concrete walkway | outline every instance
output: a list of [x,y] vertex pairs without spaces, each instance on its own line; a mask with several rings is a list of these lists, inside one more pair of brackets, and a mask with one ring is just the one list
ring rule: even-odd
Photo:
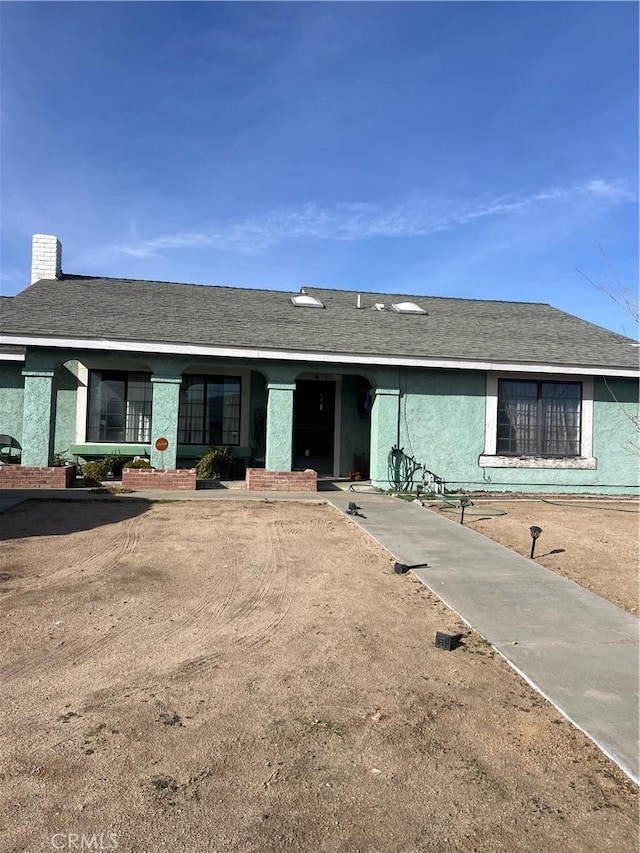
[[414,574],[466,622],[488,640],[519,674],[590,738],[636,782],[640,782],[639,622],[636,617],[555,573],[464,526],[423,507],[394,498],[349,492],[326,492],[323,496],[340,510],[347,510],[349,501],[356,501],[364,518],[349,516],[392,553],[397,560],[410,566],[427,562],[428,568],[414,570]]
[[639,620],[589,591],[469,529],[421,506],[386,496],[338,490],[316,493],[248,493],[242,488],[225,488],[188,492],[147,491],[111,496],[84,489],[15,491],[0,493],[0,512],[31,498],[43,500],[239,500],[328,502],[345,512],[350,501],[356,501],[364,517],[348,516],[386,548],[400,562],[410,565],[428,562],[428,568],[414,570],[414,574],[466,622],[488,640],[519,674],[590,738],[636,782],[640,782]]

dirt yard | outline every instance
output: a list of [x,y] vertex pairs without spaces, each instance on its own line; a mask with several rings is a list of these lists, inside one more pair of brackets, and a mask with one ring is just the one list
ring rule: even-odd
[[[393,575],[390,556],[330,506],[267,502],[149,503],[114,497],[93,503],[29,502],[0,515],[3,673],[0,849],[7,852],[66,850],[83,835],[108,849],[153,853],[267,853],[278,851],[362,853],[481,853],[636,852],[638,840],[637,789],[593,744],[524,683],[480,638],[470,633],[454,653],[435,649],[434,632],[464,630],[454,615],[410,575]],[[532,510],[532,520],[545,527],[544,550],[570,544],[557,539],[547,518]]]
[[[532,500],[498,502],[476,499],[474,506],[465,511],[465,524],[528,558],[531,546],[530,526],[537,525],[544,530],[536,545],[535,558],[538,563],[570,579],[632,613],[638,615],[640,599],[640,505],[636,502],[620,502],[553,498],[554,503]],[[446,512],[448,517],[459,521],[459,512]],[[501,516],[491,514],[497,512],[507,512]]]

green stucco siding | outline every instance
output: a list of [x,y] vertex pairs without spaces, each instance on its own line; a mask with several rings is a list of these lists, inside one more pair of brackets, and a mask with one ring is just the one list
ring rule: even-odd
[[[253,427],[257,412],[266,412],[266,468],[289,471],[292,463],[293,406],[296,378],[301,374],[328,372],[342,376],[340,428],[340,475],[349,475],[354,455],[366,454],[374,486],[387,489],[394,486],[392,447],[402,447],[406,455],[444,479],[449,490],[549,492],[637,493],[640,474],[638,448],[638,384],[636,380],[594,378],[592,455],[597,463],[596,469],[505,467],[482,466],[480,457],[485,453],[485,438],[487,377],[483,371],[399,368],[333,364],[328,365],[290,362],[240,362],[229,359],[201,359],[195,364],[190,357],[155,356],[144,359],[154,378],[152,438],[167,437],[170,449],[163,457],[152,451],[153,464],[170,467],[175,465],[180,380],[183,373],[204,367],[251,370],[249,400],[242,412],[247,448],[242,448],[242,456],[258,455]],[[28,351],[26,362],[0,362],[0,432],[14,437],[25,449],[23,460],[31,465],[46,464],[54,454],[76,446],[77,361],[84,357],[79,351]],[[365,376],[373,391],[373,409],[365,415],[358,411],[357,397]],[[126,355],[95,353],[91,358],[128,369]],[[105,446],[77,445],[77,455],[93,456],[112,451]],[[120,445],[121,452],[126,455],[149,451],[149,446]],[[180,454],[187,463],[188,448],[181,447]]]
[[[152,412],[151,443],[151,466],[158,469],[172,469],[176,467],[179,411],[179,404],[181,381],[181,376],[152,376],[153,397]],[[156,449],[156,442],[161,439],[165,439],[168,443],[167,449],[163,451]]]
[[638,382],[632,379],[597,378],[594,387],[594,419],[593,452],[598,461],[597,485],[606,485],[610,491],[620,491],[617,486],[630,486],[632,490],[637,489],[640,479],[640,428],[638,399],[639,395]]
[[375,390],[371,416],[370,467],[370,476],[373,484],[384,488],[392,483],[390,476],[390,452],[397,443],[398,437],[400,402],[400,396],[399,389],[378,386]]
[[[405,453],[445,480],[449,490],[466,490],[634,494],[638,491],[640,476],[639,468],[637,416],[638,410],[638,386],[634,380],[596,378],[594,385],[593,430],[593,454],[597,461],[596,469],[534,468],[502,468],[482,467],[478,461],[485,448],[486,377],[482,371],[407,370],[400,373],[399,442]],[[387,488],[394,485],[393,467],[388,465],[386,475],[379,461],[374,478],[377,486]],[[390,439],[391,425],[385,421],[383,426],[388,452],[395,442]],[[392,408],[386,407],[386,421],[393,418]]]
[[295,389],[295,384],[278,383],[270,383],[268,390],[267,419],[266,450],[265,466],[267,470],[278,471],[291,471],[292,467],[293,397]]
[[400,405],[400,444],[408,455],[413,456],[429,470],[448,481],[458,481],[478,478],[477,460],[484,447],[485,397],[485,373],[435,370],[406,370],[401,373],[400,381],[402,393]]
[[24,379],[24,399],[22,441],[23,445],[22,464],[26,466],[46,466],[51,464],[53,452],[52,443],[52,424],[54,416],[55,401],[54,388],[54,370],[46,371],[41,368],[36,371],[27,370],[23,373]]
[[359,377],[346,375],[342,379],[341,424],[340,476],[348,476],[352,468],[354,455],[365,457],[365,466],[369,465],[370,431],[370,412],[362,410],[362,403],[358,396],[362,391],[362,381]]
[[0,361],[0,434],[10,435],[21,446],[22,440],[24,389],[24,378],[22,374],[23,363],[16,361]]
[[59,453],[72,462],[72,454],[70,450],[76,439],[77,370],[78,366],[75,360],[57,369],[55,379],[55,402],[54,453]]

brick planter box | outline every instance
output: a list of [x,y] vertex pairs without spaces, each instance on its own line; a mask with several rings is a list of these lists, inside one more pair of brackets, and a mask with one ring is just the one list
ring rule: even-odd
[[76,465],[62,466],[48,466],[38,467],[6,464],[0,466],[0,489],[65,489],[72,485],[76,476]]
[[136,490],[152,490],[156,489],[171,490],[196,490],[196,469],[167,469],[163,470],[122,468],[122,486]]
[[304,471],[284,472],[269,471],[258,468],[247,468],[246,477],[246,487],[248,491],[282,491],[317,492],[317,471],[309,469]]

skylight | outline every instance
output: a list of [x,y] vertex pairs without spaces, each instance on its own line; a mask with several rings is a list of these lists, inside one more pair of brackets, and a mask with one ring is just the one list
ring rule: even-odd
[[324,308],[324,304],[317,298],[307,294],[300,294],[298,295],[291,296],[291,301],[294,306],[299,307]]
[[396,313],[415,314],[419,314],[424,315],[428,312],[415,303],[407,301],[397,303],[393,303],[392,308]]

